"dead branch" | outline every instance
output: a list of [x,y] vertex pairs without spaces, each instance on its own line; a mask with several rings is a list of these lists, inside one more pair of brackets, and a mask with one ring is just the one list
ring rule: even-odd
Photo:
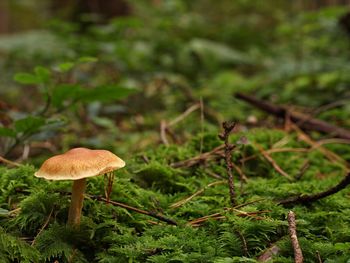
[[340,163],[344,165],[348,168],[350,167],[350,164],[340,156],[324,147],[319,145],[318,142],[317,142],[312,139],[300,129],[297,125],[293,124],[292,123],[292,128],[297,132],[298,136],[298,138],[313,147],[310,149],[316,149],[320,151],[324,156],[332,162],[336,163]]
[[209,184],[203,188],[199,190],[190,196],[171,205],[170,207],[173,208],[177,208],[183,205],[191,200],[195,197],[203,193],[207,188],[217,185],[222,184],[226,182],[225,180],[221,180],[223,181],[219,181],[213,182]]
[[217,159],[220,154],[223,154],[225,145],[221,145],[208,152],[203,153],[199,155],[186,160],[173,163],[170,164],[171,167],[176,168],[187,167],[191,167],[201,163],[204,163],[208,161],[213,159]]
[[336,193],[346,188],[350,183],[350,173],[348,173],[337,185],[325,191],[312,195],[303,195],[301,194],[296,196],[290,197],[284,200],[279,201],[278,204],[283,206],[300,204],[305,205],[310,204],[310,203],[326,197]]
[[289,117],[291,121],[298,124],[302,129],[309,130],[314,130],[323,133],[330,134],[336,137],[346,139],[350,139],[350,131],[346,129],[333,125],[321,120],[317,119],[311,118],[301,113],[288,111],[286,108],[264,101],[258,99],[252,96],[240,93],[236,93],[235,96],[237,98],[243,100],[264,111],[280,118],[285,118],[287,111]]
[[274,244],[271,246],[262,253],[257,259],[258,262],[269,262],[272,258],[273,256],[277,255],[280,251],[281,249],[275,244]]
[[290,237],[294,252],[294,262],[297,263],[303,263],[304,260],[303,259],[302,251],[299,244],[297,236],[296,225],[295,215],[293,211],[289,211],[287,219],[288,219],[289,231]]
[[[194,226],[199,226],[203,223],[211,219],[213,220],[217,220],[224,219],[227,217],[220,212],[209,215],[205,216],[192,220],[187,223],[187,225]],[[251,212],[247,212],[243,211],[233,208],[226,208],[223,210],[228,211],[232,211],[237,213],[236,216],[243,217],[249,217],[253,218],[257,220],[261,220],[265,218],[256,215],[266,213],[272,212],[270,210],[266,210]]]
[[229,136],[230,134],[233,130],[236,124],[234,123],[223,122],[222,126],[224,130],[222,134],[219,135],[219,138],[224,141],[225,145],[225,155],[226,169],[228,177],[228,181],[230,198],[231,204],[233,208],[236,204],[235,197],[235,192],[233,179],[232,166],[233,168],[232,159],[232,152],[235,146],[229,143]]
[[275,170],[290,181],[294,180],[278,165],[275,161],[260,145],[256,144],[255,144],[256,146],[260,151],[267,161],[270,162],[270,163]]
[[2,162],[6,164],[18,167],[22,165],[21,164],[11,161],[5,158],[0,156],[0,162]]
[[172,219],[166,217],[158,213],[156,213],[148,211],[133,207],[129,205],[114,201],[110,200],[109,201],[101,196],[93,195],[86,195],[89,197],[94,200],[100,201],[111,204],[115,206],[121,207],[135,212],[153,217],[161,221],[163,221],[169,224],[173,225],[177,225],[177,222]]

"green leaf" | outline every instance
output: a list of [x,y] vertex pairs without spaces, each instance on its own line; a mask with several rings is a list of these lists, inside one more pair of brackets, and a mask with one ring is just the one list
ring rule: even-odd
[[95,57],[83,56],[85,57],[80,57],[78,61],[80,63],[89,63],[98,61],[99,60]]
[[65,101],[73,101],[77,100],[82,96],[83,92],[83,91],[80,85],[74,84],[63,84],[55,87],[52,91],[52,97],[51,101],[53,106],[57,108],[61,108],[64,104]]
[[40,80],[41,83],[45,83],[49,81],[51,73],[47,68],[41,66],[37,66],[36,68],[35,66],[34,72],[36,73],[36,77]]
[[41,82],[39,78],[35,75],[28,73],[17,73],[16,75],[15,73],[14,80],[17,82],[21,84],[39,84]]
[[9,210],[8,210],[1,208],[0,209],[0,216],[5,216],[9,215]]
[[118,86],[116,85],[106,85],[104,86],[99,86],[92,89],[86,89],[84,92],[84,96],[82,97],[82,101],[88,102],[95,101],[108,102],[124,98],[136,92],[137,90],[138,89]]
[[0,127],[0,136],[8,137],[12,137],[15,138],[16,136],[16,132],[13,130],[8,128],[2,127]]
[[40,117],[28,116],[28,117],[15,121],[14,125],[17,132],[29,133],[33,133],[39,130],[45,123],[45,119]]
[[73,68],[75,65],[75,63],[71,62],[64,62],[66,63],[62,63],[58,65],[60,71],[62,72],[66,72]]

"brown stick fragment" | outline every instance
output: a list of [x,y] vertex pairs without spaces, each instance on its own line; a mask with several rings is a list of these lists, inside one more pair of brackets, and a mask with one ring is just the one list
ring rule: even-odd
[[142,214],[147,215],[153,217],[157,219],[165,222],[172,225],[177,225],[177,222],[172,219],[166,217],[160,214],[148,211],[133,207],[129,205],[122,203],[110,200],[108,201],[107,199],[100,196],[92,195],[86,195],[92,199],[99,201],[105,202],[117,206]]
[[350,173],[348,173],[337,185],[325,191],[312,195],[299,195],[290,197],[284,200],[279,201],[278,204],[283,206],[290,205],[302,204],[305,205],[318,200],[326,197],[336,193],[342,190],[347,187],[350,183]]
[[229,136],[230,134],[233,130],[235,126],[235,123],[233,123],[223,122],[222,126],[224,130],[222,134],[219,135],[219,138],[224,141],[225,145],[225,155],[226,169],[228,176],[228,181],[230,198],[231,204],[233,208],[236,204],[235,195],[235,191],[234,186],[232,169],[233,165],[232,160],[232,152],[235,146],[230,144],[229,141]]
[[[288,112],[290,120],[295,123],[298,123],[301,128],[307,130],[314,130],[319,132],[324,133],[330,134],[336,137],[346,139],[350,139],[350,131],[346,129],[330,124],[324,121],[318,119],[310,118],[303,114],[295,112]],[[240,93],[236,93],[235,96],[237,98],[245,101],[261,109],[266,112],[276,116],[280,118],[285,118],[287,110],[286,108],[268,102],[262,101],[252,96]]]
[[177,202],[172,204],[170,207],[171,208],[177,208],[183,205],[191,200],[195,197],[203,193],[207,188],[217,185],[225,183],[227,181],[221,180],[223,181],[219,181],[213,182],[209,184],[203,188],[199,190],[190,196]]
[[296,224],[295,215],[293,211],[289,211],[287,218],[288,219],[289,231],[290,237],[294,252],[294,262],[297,263],[303,263],[304,261],[301,248],[300,247],[297,236],[296,228]]
[[170,166],[174,168],[189,167],[195,166],[195,165],[206,162],[206,161],[214,159],[218,157],[223,151],[225,147],[225,145],[221,145],[208,152],[203,153],[199,155],[186,160],[177,162],[175,163],[171,163]]
[[163,144],[165,145],[169,145],[169,144],[168,140],[166,136],[166,132],[167,124],[165,120],[161,120],[160,125],[160,138]]
[[273,245],[264,251],[257,259],[258,262],[266,262],[270,261],[273,257],[273,256],[277,255],[280,251],[280,248],[275,244],[273,244]]
[[316,255],[318,262],[319,263],[323,263],[323,262],[320,255],[319,251],[316,251]]
[[257,144],[255,144],[258,148],[261,153],[265,158],[271,164],[275,170],[290,181],[294,180],[279,166],[276,162],[261,146]]
[[22,165],[21,164],[11,161],[1,156],[0,157],[0,162],[2,162],[6,164],[18,167]]

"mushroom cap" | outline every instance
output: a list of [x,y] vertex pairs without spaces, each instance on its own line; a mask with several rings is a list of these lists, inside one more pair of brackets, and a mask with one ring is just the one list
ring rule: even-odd
[[85,148],[73,148],[65,153],[51,157],[45,161],[35,175],[37,177],[53,180],[75,180],[104,174],[116,170],[125,166],[125,162],[117,156],[111,152],[106,150],[92,150]]

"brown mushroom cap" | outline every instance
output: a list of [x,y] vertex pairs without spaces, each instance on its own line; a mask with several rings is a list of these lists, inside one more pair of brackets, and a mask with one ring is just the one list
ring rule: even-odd
[[111,152],[106,150],[92,150],[85,148],[74,148],[65,153],[50,158],[44,162],[39,170],[34,174],[37,177],[53,180],[76,180],[88,177],[91,177],[104,174],[123,167],[125,166],[125,162],[117,156]]

